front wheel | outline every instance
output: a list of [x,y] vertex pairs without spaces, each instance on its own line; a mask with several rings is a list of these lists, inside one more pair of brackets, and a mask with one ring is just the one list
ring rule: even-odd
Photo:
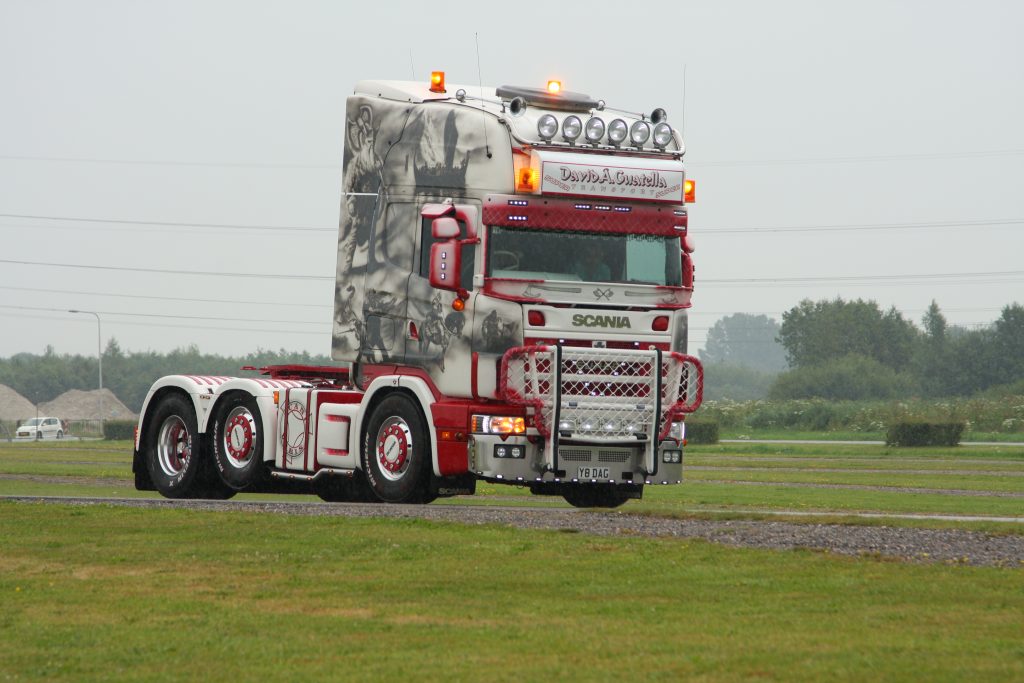
[[56,437],[59,441],[60,440],[64,438],[64,432],[62,431],[58,431]]
[[392,394],[381,401],[374,410],[368,424],[361,456],[363,470],[370,488],[379,499],[392,503],[418,503],[429,502],[428,488],[431,462],[430,451],[430,442],[424,419],[413,400],[402,394]]

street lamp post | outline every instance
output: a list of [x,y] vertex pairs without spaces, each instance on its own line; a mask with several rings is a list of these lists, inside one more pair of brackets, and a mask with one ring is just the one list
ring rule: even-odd
[[97,338],[98,360],[99,388],[98,398],[99,406],[100,431],[102,436],[104,415],[103,408],[103,397],[102,390],[103,386],[102,363],[102,348],[101,339],[102,339],[100,315],[97,312],[72,309],[68,312],[75,314],[89,314],[95,316],[97,321]]

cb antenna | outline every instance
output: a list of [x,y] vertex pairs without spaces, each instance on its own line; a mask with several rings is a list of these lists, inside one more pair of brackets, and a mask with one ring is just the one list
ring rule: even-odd
[[415,72],[415,68],[413,58],[413,52],[411,48],[410,48],[409,52],[411,72],[411,78],[414,82],[416,79]]
[[680,131],[685,143],[685,124],[686,102],[686,71],[687,67],[684,63],[683,76],[683,92],[682,103],[681,122]]
[[480,105],[480,109],[482,117],[483,128],[483,132],[485,140],[485,147],[486,155],[488,159],[492,158],[492,154],[489,148],[486,126],[486,115],[483,106],[482,72],[480,64],[480,53],[478,33],[475,32],[476,53],[478,69],[478,78]]

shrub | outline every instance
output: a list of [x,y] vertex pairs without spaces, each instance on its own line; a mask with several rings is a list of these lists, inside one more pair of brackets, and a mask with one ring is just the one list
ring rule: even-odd
[[886,440],[886,445],[903,447],[916,446],[957,446],[966,425],[961,422],[900,421],[891,425],[887,431]]
[[713,421],[688,421],[685,422],[686,428],[685,435],[686,441],[690,444],[716,444],[719,440],[719,426],[717,422]]
[[103,423],[103,438],[109,440],[129,440],[134,439],[134,430],[137,424],[134,420],[108,420]]

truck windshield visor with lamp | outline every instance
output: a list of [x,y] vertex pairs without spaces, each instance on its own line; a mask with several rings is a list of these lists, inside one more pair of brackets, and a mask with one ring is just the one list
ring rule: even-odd
[[582,231],[562,231],[492,226],[488,241],[488,276],[492,278],[555,281],[576,281],[644,285],[681,286],[680,239],[675,236],[617,233],[594,233]]

